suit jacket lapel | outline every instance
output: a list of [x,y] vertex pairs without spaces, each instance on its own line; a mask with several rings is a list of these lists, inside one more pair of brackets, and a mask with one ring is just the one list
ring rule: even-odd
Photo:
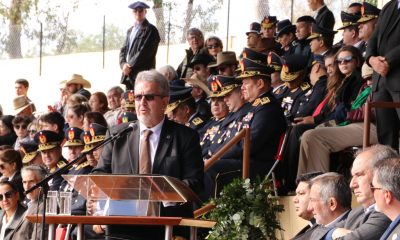
[[[385,29],[381,31],[381,34],[379,34],[378,42],[377,46],[380,47],[380,43],[384,34],[382,34],[388,30],[387,28],[388,28],[391,15],[395,12],[393,11],[397,11],[397,1],[393,1],[389,4],[393,4],[389,7],[387,8],[392,9],[392,12],[390,14],[383,16],[384,15],[380,14],[379,18],[383,18],[380,20],[383,22],[382,27],[383,25]],[[399,18],[398,18],[395,24],[394,23],[391,29],[395,26]]]
[[[398,23],[400,19],[400,14],[398,14],[397,18],[394,22],[390,29],[389,28],[388,34],[390,34],[394,29]],[[393,7],[393,11],[392,14],[393,14],[397,11],[399,11],[397,7],[397,1],[393,1],[394,3]]]
[[152,169],[152,173],[159,173],[159,171],[161,164],[165,159],[166,154],[172,141],[173,136],[172,135],[172,131],[173,131],[170,125],[168,120],[165,120],[161,131],[160,138],[156,152]]
[[131,172],[134,174],[138,174],[139,172],[139,152],[140,134],[139,123],[137,122],[136,121],[134,129],[130,135],[129,133],[128,139],[129,147],[128,151],[131,151],[131,154],[129,155],[131,163]]

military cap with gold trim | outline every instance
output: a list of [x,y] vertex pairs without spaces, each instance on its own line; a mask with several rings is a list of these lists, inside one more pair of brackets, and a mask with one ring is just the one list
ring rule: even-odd
[[169,103],[166,108],[165,113],[168,113],[172,111],[178,107],[180,105],[179,104],[183,103],[192,99],[194,100],[191,93],[192,89],[191,87],[171,86],[170,87],[170,96]]
[[127,90],[123,95],[123,99],[125,100],[124,107],[127,108],[134,109],[135,107],[135,100],[134,91],[132,90]]
[[246,31],[246,35],[249,35],[251,33],[255,33],[259,35],[260,35],[261,28],[261,24],[257,22],[252,22],[250,25],[250,29],[247,33]]
[[84,146],[84,142],[80,139],[80,136],[83,131],[82,129],[74,127],[69,127],[71,128],[67,128],[64,133],[65,139],[66,140],[64,146],[65,147],[71,147],[80,146]]
[[104,126],[100,124],[95,123],[91,123],[89,128],[90,136],[91,134],[91,139],[90,144],[98,143],[103,141],[105,138],[107,131],[107,127]]
[[242,54],[243,58],[247,58],[252,60],[258,63],[266,65],[267,63],[267,55],[253,50],[249,48],[244,48]]
[[42,130],[35,134],[34,139],[34,140],[38,145],[38,151],[43,151],[52,149],[57,147],[60,146],[61,143],[63,139],[63,137],[59,134],[55,132],[46,130]]
[[275,71],[276,72],[280,72],[282,68],[282,60],[280,56],[274,52],[270,51],[268,55],[267,62],[268,66],[272,67]]
[[332,37],[332,39],[337,32],[338,31],[333,31],[333,30],[322,27],[316,24],[313,24],[312,27],[312,32],[310,36],[306,39],[310,40],[322,37]]
[[123,112],[121,116],[121,120],[123,124],[124,123],[130,122],[136,120],[137,120],[137,115],[135,113],[131,112]]
[[381,10],[375,6],[369,3],[365,2],[362,3],[361,12],[362,16],[358,21],[358,23],[364,23],[370,21],[370,20],[378,18]]
[[84,153],[92,149],[95,145],[90,143],[92,139],[91,140],[91,135],[89,131],[83,131],[80,136],[81,140],[85,143],[83,151],[80,153]]
[[342,27],[338,28],[338,30],[342,30],[349,27],[353,26],[358,25],[357,21],[361,18],[361,15],[355,15],[347,13],[343,11],[341,11],[341,13]]
[[209,88],[214,92],[214,89],[216,93],[209,97],[223,97],[235,89],[239,87],[240,88],[242,84],[242,83],[238,81],[235,77],[229,76],[217,75],[209,78],[208,81]]
[[38,150],[38,144],[33,140],[25,140],[27,141],[23,141],[19,144],[21,145],[20,149],[24,154],[22,161],[24,164],[28,163],[34,159],[37,155],[40,152],[36,151]]
[[259,76],[266,76],[270,77],[270,75],[274,72],[273,68],[263,64],[258,63],[252,60],[247,58],[243,58],[240,62],[240,66],[241,72],[240,76],[236,77],[237,79],[250,78],[248,77]]
[[261,27],[264,29],[269,29],[276,25],[278,22],[277,17],[275,16],[265,16],[263,20],[261,22]]
[[291,54],[293,55],[289,55],[282,58],[283,62],[283,64],[281,72],[281,80],[287,82],[292,81],[299,77],[301,73],[303,73],[306,69],[307,65],[307,61],[304,61],[304,56],[299,54]]

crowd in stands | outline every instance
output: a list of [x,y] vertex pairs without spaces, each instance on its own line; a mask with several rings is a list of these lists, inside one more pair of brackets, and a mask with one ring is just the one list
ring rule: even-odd
[[[67,80],[60,82],[60,98],[55,104],[49,104],[47,113],[37,115],[34,103],[28,97],[29,82],[23,78],[15,81],[14,113],[0,112],[0,206],[2,210],[0,225],[0,239],[37,239],[40,234],[40,224],[34,225],[23,218],[27,214],[33,214],[42,208],[39,189],[24,196],[24,192],[47,175],[56,171],[105,140],[110,134],[128,123],[138,121],[137,104],[143,101],[150,102],[157,98],[168,97],[168,104],[163,110],[164,118],[197,131],[202,156],[189,156],[194,159],[201,158],[205,163],[243,129],[250,128],[250,178],[264,177],[273,165],[285,134],[287,139],[282,160],[275,171],[281,193],[295,195],[294,201],[298,216],[311,222],[293,239],[380,239],[395,239],[400,213],[400,159],[393,147],[398,145],[398,135],[389,142],[385,132],[379,132],[384,121],[377,114],[378,128],[371,124],[370,143],[376,145],[357,152],[351,170],[351,182],[332,168],[332,163],[338,159],[333,154],[349,148],[362,146],[364,130],[364,109],[366,102],[372,101],[378,74],[385,77],[386,71],[377,72],[374,56],[380,56],[370,45],[370,38],[377,38],[375,28],[380,20],[380,9],[366,2],[351,4],[341,15],[342,26],[334,31],[335,21],[332,13],[322,0],[308,0],[310,9],[315,12],[314,16],[301,16],[293,23],[287,19],[278,20],[276,16],[267,16],[259,22],[251,23],[247,32],[247,46],[239,53],[224,51],[221,39],[216,36],[205,37],[199,28],[189,28],[186,36],[189,47],[183,60],[176,68],[166,65],[140,75],[141,71],[153,69],[155,64],[150,56],[155,56],[159,40],[157,29],[145,19],[147,5],[138,1],[130,5],[135,15],[143,20],[128,31],[127,40],[121,50],[120,61],[122,72],[121,82],[127,89],[116,86],[102,92],[90,92],[91,83],[81,75],[75,73]],[[204,202],[218,195],[222,187],[241,174],[243,151],[243,139],[222,155],[221,159],[205,171],[201,184],[196,183],[196,191]],[[102,154],[103,148],[98,148],[72,167],[67,174],[86,174],[108,166],[98,165],[110,160],[110,151]],[[49,182],[49,190],[73,192],[72,215],[84,215],[89,211],[86,200],[61,177],[57,176]],[[168,96],[135,92],[135,80],[137,76],[166,80],[169,85]],[[93,238],[104,238],[105,226],[96,225],[85,229],[85,234]],[[140,45],[145,43],[149,51],[139,60],[133,60],[133,54],[142,55]],[[351,209],[351,197],[352,191],[361,207]],[[342,30],[343,40],[333,43],[338,30]],[[133,40],[136,34],[143,34],[139,41]],[[393,64],[389,61],[381,60],[382,64]]]

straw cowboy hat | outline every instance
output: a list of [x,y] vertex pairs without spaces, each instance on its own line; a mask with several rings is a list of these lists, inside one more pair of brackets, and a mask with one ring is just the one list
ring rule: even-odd
[[195,86],[197,86],[203,90],[207,95],[208,96],[210,96],[212,93],[208,87],[207,86],[206,81],[201,78],[198,74],[194,73],[190,78],[183,78],[183,80],[185,80],[187,84]]
[[24,110],[30,106],[34,105],[33,104],[26,96],[19,96],[13,99],[13,103],[14,111],[15,115],[17,115]]
[[67,85],[70,84],[79,84],[83,86],[83,88],[91,88],[91,84],[88,80],[84,79],[82,75],[77,74],[73,74],[70,80],[66,80],[65,84]]

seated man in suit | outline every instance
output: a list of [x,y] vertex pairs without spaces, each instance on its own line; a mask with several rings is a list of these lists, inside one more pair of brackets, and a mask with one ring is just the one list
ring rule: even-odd
[[388,146],[380,145],[375,145],[365,149],[358,153],[355,159],[351,170],[352,178],[350,184],[357,201],[361,206],[352,210],[346,220],[336,225],[337,229],[332,229],[328,235],[327,233],[327,239],[335,239],[339,238],[345,240],[356,240],[354,239],[371,240],[378,239],[383,233],[390,223],[390,220],[381,213],[375,210],[375,201],[372,190],[370,188],[373,176],[373,166],[382,160],[398,156],[396,152]]
[[309,203],[310,185],[311,180],[315,177],[322,174],[322,172],[315,172],[311,173],[304,174],[300,176],[296,180],[298,184],[296,190],[296,194],[293,200],[296,212],[298,216],[310,222],[298,233],[296,235],[292,240],[305,239],[309,239],[312,233],[318,225],[316,223],[312,213],[308,207]]
[[315,229],[309,239],[322,239],[331,228],[337,223],[346,219],[351,207],[351,190],[344,176],[333,172],[328,172],[312,179],[311,184],[311,188],[309,198],[309,210],[313,213],[316,223],[320,225],[317,229]]
[[371,186],[376,203],[377,210],[383,213],[392,220],[392,222],[383,234],[380,239],[384,240],[388,239],[393,240],[399,239],[400,231],[400,192],[399,188],[400,184],[400,158],[390,158],[381,161],[377,163],[374,167],[374,175],[373,180]]
[[[169,100],[169,85],[164,76],[154,70],[140,72],[135,81],[135,105],[138,121],[133,121],[133,130],[126,135],[105,146],[97,166],[92,172],[98,174],[104,173],[117,174],[157,174],[169,176],[180,179],[195,192],[200,193],[203,189],[203,174],[204,168],[199,140],[199,136],[196,131],[185,126],[166,119],[164,114]],[[108,234],[113,236],[117,235],[137,239],[162,239],[164,235],[163,227],[134,226],[118,225],[109,225]],[[161,216],[180,216],[189,217],[193,216],[191,203],[187,203],[177,206],[165,206],[161,203]],[[114,127],[110,131],[112,135],[129,127],[127,122]],[[174,234],[187,237],[186,233],[174,233]],[[89,212],[92,209],[88,207]]]

